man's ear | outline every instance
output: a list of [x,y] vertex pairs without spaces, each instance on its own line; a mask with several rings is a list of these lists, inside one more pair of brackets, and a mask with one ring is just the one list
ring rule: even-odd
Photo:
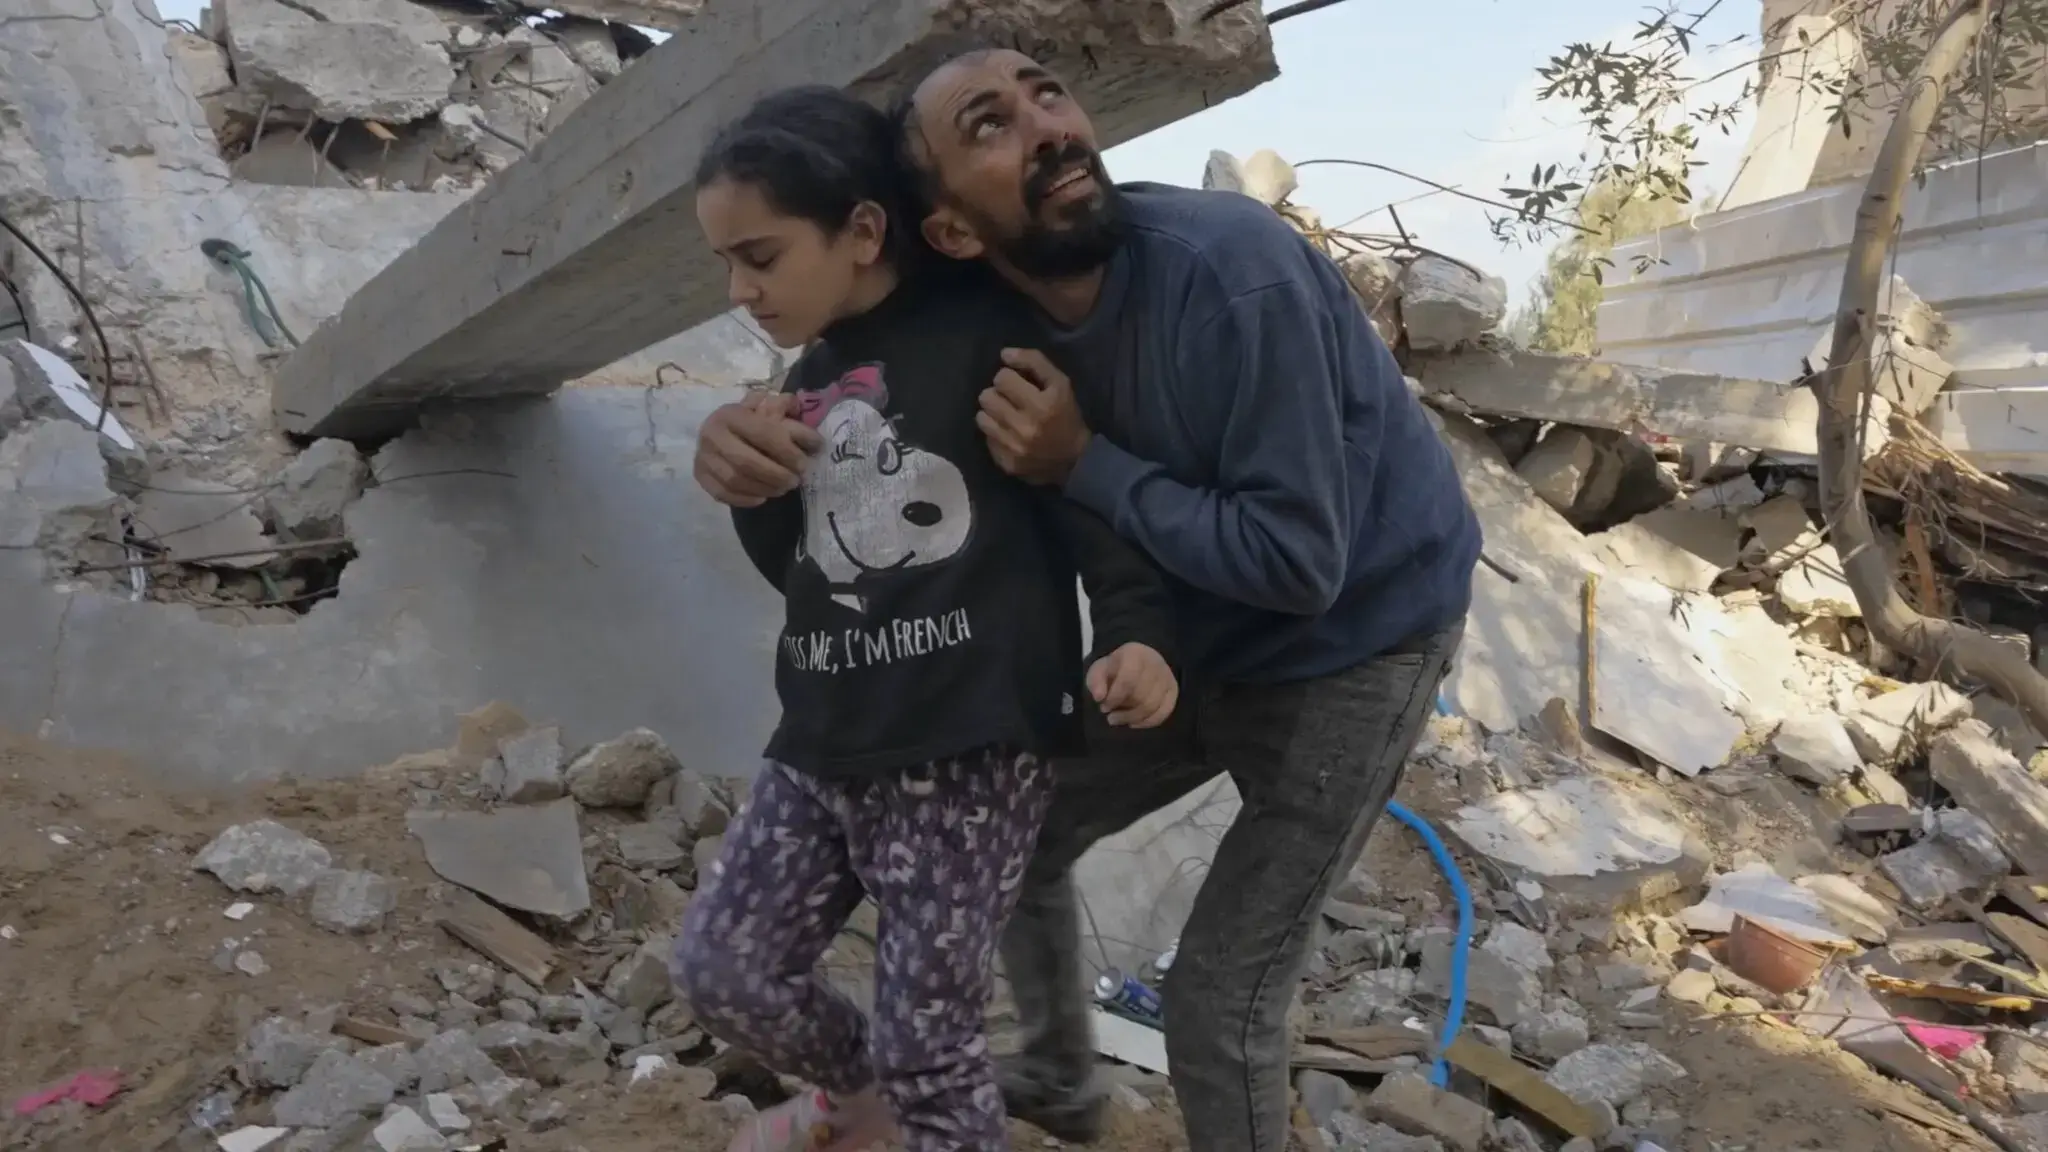
[[887,229],[895,224],[880,205],[872,201],[863,201],[855,206],[848,218],[844,232],[857,246],[856,257],[864,264],[873,264],[880,260],[885,244]]
[[972,260],[980,258],[987,250],[978,234],[953,209],[943,206],[934,210],[922,223],[922,234],[929,245],[943,255],[958,260]]

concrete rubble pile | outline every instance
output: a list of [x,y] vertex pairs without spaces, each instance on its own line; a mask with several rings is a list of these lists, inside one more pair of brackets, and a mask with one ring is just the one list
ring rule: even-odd
[[545,18],[510,5],[414,2],[410,0],[218,0],[204,11],[197,32],[173,31],[170,44],[235,177],[257,183],[429,191],[463,191],[512,163],[595,91],[653,46],[648,36],[634,25],[590,18],[589,12],[626,9],[632,19],[672,29],[694,9],[575,3]]
[[[506,1133],[542,1133],[572,1123],[579,1093],[609,1087],[630,1093],[652,1083],[734,1118],[787,1093],[772,1074],[707,1038],[672,992],[670,944],[699,876],[714,865],[742,783],[703,776],[685,767],[659,737],[642,729],[579,751],[563,747],[558,728],[534,725],[501,704],[464,716],[458,745],[371,771],[410,785],[413,802],[402,821],[419,850],[388,842],[381,849],[424,859],[441,882],[427,886],[430,907],[401,907],[398,859],[351,859],[322,843],[319,823],[258,819],[224,827],[190,859],[190,870],[214,879],[224,919],[213,966],[232,977],[268,977],[281,929],[255,927],[281,915],[403,959],[396,982],[358,981],[346,1001],[263,1015],[250,1026],[230,1067],[190,1099],[149,1102],[189,1117],[190,1134],[175,1145],[253,1152],[421,1152],[500,1147]],[[55,1110],[18,1122],[7,1147],[60,1147],[80,1115]],[[828,973],[850,974],[850,957],[871,961],[872,915],[859,919],[824,962]],[[119,1114],[118,1104],[108,1118],[141,1127],[156,1117]],[[431,936],[406,934],[421,923],[440,926]]]
[[[1313,211],[1289,202],[1294,176],[1271,152],[1243,161],[1215,153],[1204,182],[1261,198],[1335,255],[1438,423],[1486,528],[1486,551],[1464,651],[1401,797],[1451,832],[1474,886],[1479,918],[1467,980],[1469,1038],[1452,1051],[1449,1091],[1423,1077],[1450,994],[1455,910],[1414,872],[1393,883],[1380,871],[1415,846],[1390,828],[1329,904],[1298,1024],[1297,1090],[1316,1134],[1329,1149],[1720,1148],[1705,1085],[1681,1060],[1702,1028],[1801,1035],[1816,1069],[1844,1052],[1865,1081],[1906,1095],[1942,1146],[2048,1148],[2048,750],[2015,710],[1976,685],[1921,682],[1870,642],[1817,518],[1811,393],[1518,351],[1495,331],[1506,309],[1501,282],[1455,260],[1411,249],[1390,256],[1321,230]],[[1903,351],[1880,376],[1881,409],[1917,413],[1941,385],[1938,322],[1922,309],[1885,323],[1883,339]],[[2048,628],[2035,616],[2010,642],[2048,659]],[[2000,607],[1987,599],[1968,612],[1986,622]],[[1877,421],[1868,450],[1883,450],[1887,427]]]

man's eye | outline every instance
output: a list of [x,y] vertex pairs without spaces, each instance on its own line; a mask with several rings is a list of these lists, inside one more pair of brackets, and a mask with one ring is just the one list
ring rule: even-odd
[[979,119],[973,124],[972,133],[977,139],[985,138],[1002,128],[1002,122],[997,116],[989,115]]

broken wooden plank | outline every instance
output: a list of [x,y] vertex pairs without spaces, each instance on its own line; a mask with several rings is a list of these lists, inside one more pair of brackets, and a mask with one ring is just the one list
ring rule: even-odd
[[1298,1069],[1308,1069],[1352,1075],[1385,1076],[1401,1070],[1411,1065],[1394,1059],[1371,1059],[1337,1048],[1307,1043],[1294,1045],[1290,1060],[1291,1067]]
[[1302,1037],[1308,1042],[1340,1049],[1369,1060],[1385,1060],[1407,1055],[1426,1055],[1434,1042],[1429,1035],[1401,1025],[1368,1025],[1363,1027],[1311,1029]]
[[1987,924],[1994,932],[2022,954],[2038,972],[2048,972],[2048,929],[2024,918],[2007,913],[1991,912],[1986,915]]
[[1568,1136],[1598,1139],[1607,1133],[1606,1115],[1580,1103],[1543,1080],[1535,1070],[1522,1064],[1507,1053],[1468,1034],[1459,1036],[1443,1053],[1445,1060],[1507,1095]]
[[520,925],[508,915],[466,890],[454,889],[436,912],[436,922],[452,936],[537,987],[545,987],[559,962],[553,948],[546,941]]

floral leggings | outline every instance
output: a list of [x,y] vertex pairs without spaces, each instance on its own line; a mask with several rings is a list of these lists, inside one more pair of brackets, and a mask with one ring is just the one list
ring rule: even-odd
[[[800,1077],[834,1094],[851,1094],[878,1084],[910,1152],[998,1152],[1007,1147],[1002,1102],[983,1031],[998,937],[1013,907],[1052,794],[1051,765],[1011,750],[987,749],[869,781],[832,781],[806,776],[773,762],[763,765],[743,811],[727,833],[719,868],[705,877],[684,918],[674,958],[675,979],[704,1029],[785,1073]],[[865,893],[880,910],[873,1026],[814,969]]]

